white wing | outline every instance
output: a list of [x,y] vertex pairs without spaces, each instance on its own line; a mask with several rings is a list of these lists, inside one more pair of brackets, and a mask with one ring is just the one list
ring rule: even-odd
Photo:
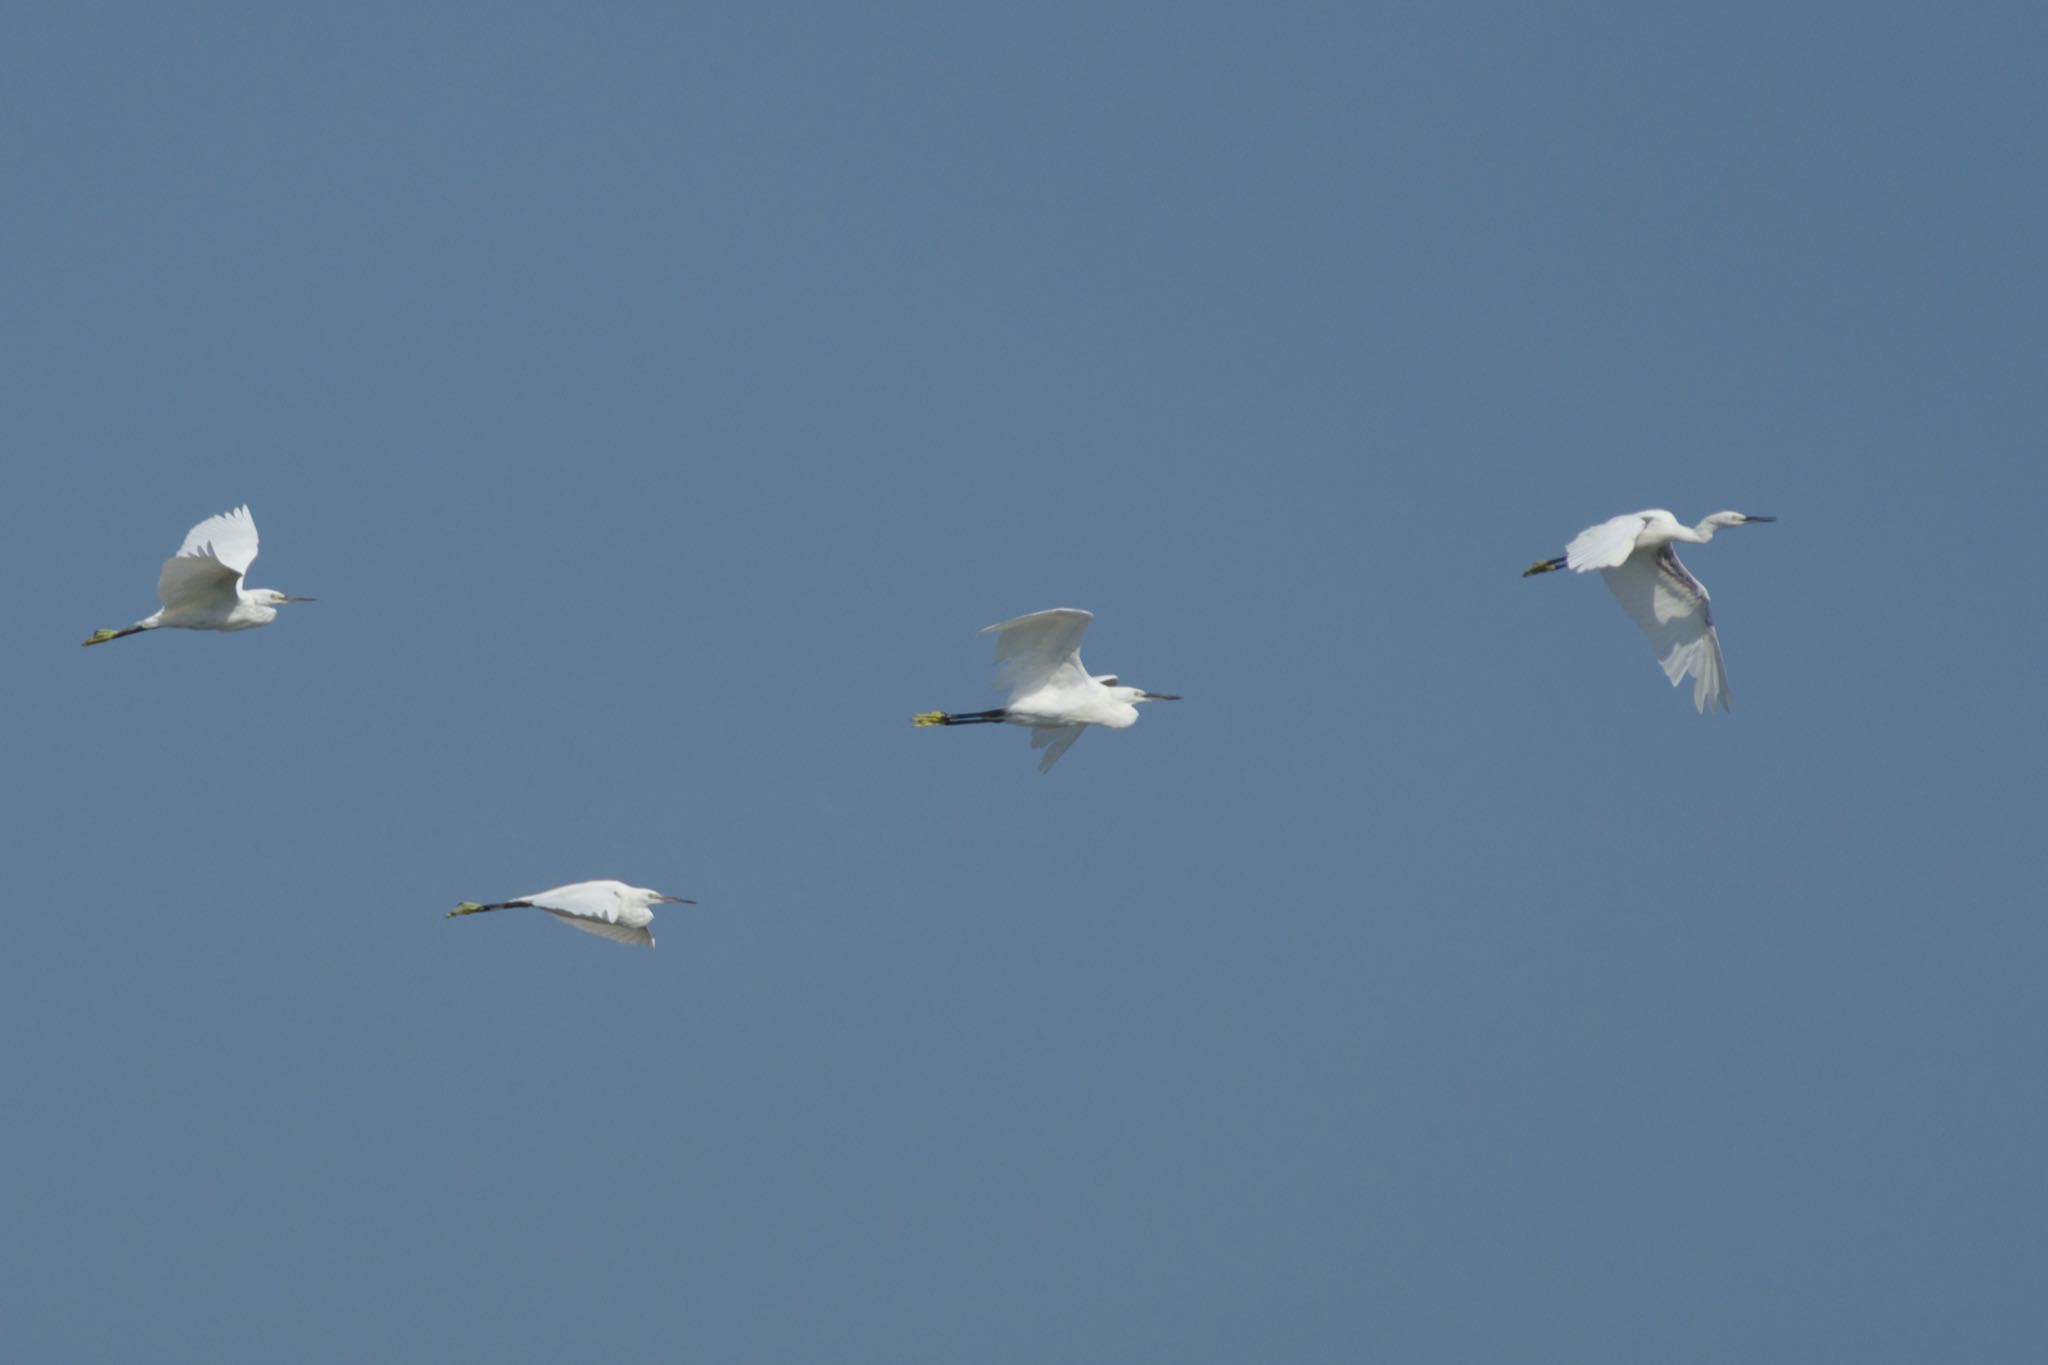
[[1581,572],[1591,569],[1609,569],[1621,566],[1635,549],[1637,537],[1648,523],[1648,513],[1635,513],[1616,517],[1581,531],[1566,547],[1566,563],[1571,570]]
[[571,913],[540,906],[545,911],[565,924],[618,942],[655,947],[655,941],[650,931],[645,927],[633,928],[597,919],[587,918]]
[[245,505],[202,521],[189,531],[177,555],[210,557],[241,573],[245,573],[258,554],[258,534],[249,507]]
[[233,602],[242,579],[258,554],[258,533],[247,505],[209,518],[192,527],[176,556],[164,562],[157,589],[162,606],[195,605],[211,600]]
[[621,923],[623,908],[621,892],[626,889],[623,883],[599,880],[568,885],[520,898],[524,902],[542,910],[566,924],[620,942],[654,947],[654,938],[644,924],[638,927]]
[[1695,678],[1694,704],[1701,713],[1713,707],[1728,710],[1731,699],[1706,589],[1679,560],[1668,543],[1654,557],[1647,554],[1631,559],[1619,567],[1602,570],[1603,579],[1626,611],[1650,641],[1664,671],[1675,687],[1689,674]]
[[1040,611],[984,628],[979,634],[998,633],[996,687],[1009,691],[1013,699],[1053,686],[1068,687],[1087,683],[1089,679],[1079,659],[1078,645],[1093,615],[1085,610],[1065,608]]
[[1087,727],[1079,724],[1068,726],[1033,728],[1031,745],[1034,749],[1041,748],[1049,749],[1039,764],[1039,773],[1046,773],[1078,738]]
[[567,885],[522,897],[521,901],[555,914],[612,923],[619,921],[622,902],[619,892],[624,888],[623,883],[600,880]]

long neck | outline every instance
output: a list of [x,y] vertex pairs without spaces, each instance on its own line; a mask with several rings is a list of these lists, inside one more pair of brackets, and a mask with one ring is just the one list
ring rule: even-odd
[[1687,538],[1697,543],[1704,543],[1710,539],[1718,529],[1740,525],[1752,520],[1759,520],[1731,510],[1722,510],[1699,522]]

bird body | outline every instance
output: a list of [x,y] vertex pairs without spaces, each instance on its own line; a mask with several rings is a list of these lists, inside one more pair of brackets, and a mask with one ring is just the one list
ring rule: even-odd
[[1755,522],[1771,522],[1774,518],[1723,510],[1688,528],[1666,509],[1650,509],[1613,518],[1582,531],[1568,543],[1564,556],[1530,565],[1523,577],[1566,568],[1579,572],[1597,569],[1616,598],[1646,636],[1673,686],[1692,675],[1696,710],[1728,709],[1732,701],[1707,589],[1678,559],[1674,543],[1706,544],[1718,529]]
[[446,914],[449,918],[509,908],[537,908],[570,926],[620,942],[655,947],[655,941],[648,927],[654,918],[650,907],[657,904],[695,904],[691,901],[613,880],[597,880],[572,884],[498,903],[465,902]]
[[278,606],[285,602],[314,600],[267,589],[243,588],[243,578],[258,553],[258,533],[247,505],[204,520],[189,531],[178,553],[164,563],[157,586],[161,610],[124,629],[96,631],[84,644],[93,645],[160,627],[224,631],[236,631],[267,625],[276,619]]
[[1079,641],[1094,617],[1082,609],[1060,608],[1029,614],[984,628],[980,634],[996,634],[997,687],[1009,690],[1009,702],[998,710],[968,713],[927,712],[913,718],[916,727],[1002,722],[1032,729],[1032,747],[1047,749],[1038,770],[1047,773],[1089,724],[1120,729],[1136,724],[1139,702],[1181,699],[1122,685],[1115,674],[1088,675],[1078,655]]

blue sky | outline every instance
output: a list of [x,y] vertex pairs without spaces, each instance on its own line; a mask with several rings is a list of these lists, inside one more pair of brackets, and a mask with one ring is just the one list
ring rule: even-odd
[[[0,31],[6,214],[7,789],[0,1305],[22,1358],[963,1361],[2020,1361],[2039,1354],[2043,1247],[2040,613],[2002,600],[2040,579],[2043,492],[2043,17],[2036,6],[1547,6],[17,7]],[[1736,707],[1701,719],[1597,583],[1516,575],[1588,523],[1643,506],[1776,514],[1687,556],[1714,592]],[[913,712],[993,705],[986,623],[1058,604],[1093,609],[1088,664],[1188,700],[1082,742],[1044,779],[1018,732],[912,730]],[[152,611],[155,568],[196,520],[247,501],[265,536],[253,582],[320,598],[258,633],[76,642]],[[693,895],[637,954],[526,915],[445,922],[446,908],[597,876]]]

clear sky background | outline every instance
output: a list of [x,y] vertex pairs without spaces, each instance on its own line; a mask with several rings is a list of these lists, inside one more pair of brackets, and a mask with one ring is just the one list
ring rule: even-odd
[[[2048,1338],[2041,621],[2048,17],[2038,5],[13,6],[0,33],[3,151],[7,951],[0,958],[0,1319],[16,1359],[83,1361],[1642,1362],[2037,1361]],[[1517,575],[1590,522],[1645,506],[1776,514],[1687,555],[1715,595],[1736,710],[1702,719],[1596,581]],[[913,731],[913,712],[996,705],[983,624],[1061,604],[1093,609],[1089,666],[1188,699],[1081,743],[1045,778],[1019,731]],[[195,521],[247,501],[265,537],[252,583],[319,597],[257,633],[77,642],[153,611],[156,568]],[[660,913],[658,951],[630,951],[525,914],[446,922],[446,908],[601,876],[699,898]]]

